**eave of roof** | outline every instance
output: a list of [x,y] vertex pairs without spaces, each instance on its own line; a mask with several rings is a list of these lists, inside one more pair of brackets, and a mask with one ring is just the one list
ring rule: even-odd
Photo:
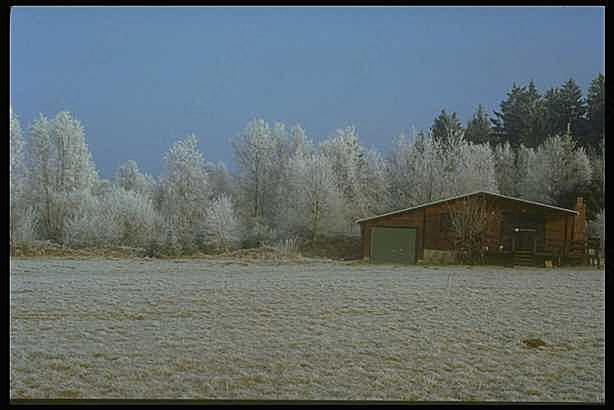
[[393,211],[386,213],[356,220],[355,223],[359,223],[371,220],[402,213],[434,205],[441,203],[475,195],[480,194],[484,194],[506,199],[525,203],[531,205],[551,209],[562,212],[570,213],[576,215],[579,213],[574,210],[559,207],[538,202],[508,196],[496,193],[485,191],[476,191],[469,193],[442,199],[404,209]]

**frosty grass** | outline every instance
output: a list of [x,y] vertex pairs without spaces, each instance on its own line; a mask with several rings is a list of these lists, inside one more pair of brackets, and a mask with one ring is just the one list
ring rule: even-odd
[[[358,400],[602,401],[605,393],[604,368],[605,340],[604,271],[585,268],[542,269],[483,267],[414,267],[351,265],[338,262],[317,262],[298,264],[249,263],[188,260],[107,260],[11,259],[10,271],[10,398],[134,398]],[[521,342],[528,338],[540,338],[547,346],[531,349]]]

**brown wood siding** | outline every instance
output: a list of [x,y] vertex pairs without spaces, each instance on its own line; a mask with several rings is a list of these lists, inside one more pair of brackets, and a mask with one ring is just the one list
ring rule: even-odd
[[546,240],[561,240],[561,241],[565,239],[565,218],[560,216],[554,215],[547,215],[545,221],[545,236]]
[[[449,207],[455,205],[453,200],[418,209],[361,222],[362,249],[363,257],[369,257],[371,245],[371,232],[374,227],[401,227],[416,228],[417,252],[417,258],[421,260],[424,256],[424,249],[445,250],[453,250],[452,236],[450,232],[442,231],[441,227],[442,215],[448,213]],[[566,214],[559,211],[535,206],[512,200],[494,197],[485,196],[488,204],[493,212],[491,216],[491,221],[488,225],[486,243],[491,249],[497,249],[506,234],[502,230],[502,219],[504,211],[518,214],[529,213],[543,215],[544,219],[544,241],[552,240],[564,242],[571,237],[574,219],[573,215]]]

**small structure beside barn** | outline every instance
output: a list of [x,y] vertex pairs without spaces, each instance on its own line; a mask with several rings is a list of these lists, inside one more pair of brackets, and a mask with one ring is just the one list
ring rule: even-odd
[[[479,191],[357,220],[361,229],[362,257],[372,262],[414,264],[423,261],[427,263],[436,262],[451,263],[457,260],[464,239],[459,237],[459,229],[464,229],[459,221],[460,209],[469,210],[477,215],[474,209],[480,209],[482,226],[479,236],[480,256],[485,263],[515,265],[544,266],[550,264],[557,265],[582,261],[586,252],[586,209],[582,198],[577,198],[575,210],[563,208],[541,203],[483,191]],[[469,230],[478,223],[468,218],[464,223]],[[468,233],[466,237],[468,241],[473,237]]]

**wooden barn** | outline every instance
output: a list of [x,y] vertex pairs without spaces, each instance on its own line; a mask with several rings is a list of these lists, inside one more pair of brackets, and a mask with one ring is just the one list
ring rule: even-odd
[[[481,211],[482,228],[480,236],[480,257],[487,263],[501,263],[507,265],[536,265],[569,263],[582,260],[585,250],[586,211],[582,198],[577,198],[575,210],[569,209],[483,191],[479,191],[379,215],[360,219],[362,256],[372,262],[413,264],[423,262],[454,263],[459,249],[459,232],[463,215],[473,212],[477,209]],[[468,225],[478,225],[469,221]]]

